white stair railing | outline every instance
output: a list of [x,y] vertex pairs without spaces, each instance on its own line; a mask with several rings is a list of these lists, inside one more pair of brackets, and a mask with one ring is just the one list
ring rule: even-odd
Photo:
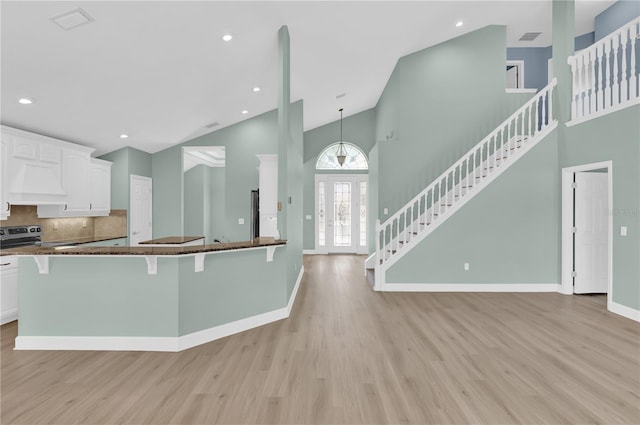
[[441,175],[382,224],[376,221],[376,270],[384,266],[389,260],[403,253],[433,230],[464,203],[493,178],[517,159],[525,151],[525,147],[533,144],[544,137],[556,123],[553,117],[552,104],[553,90],[557,83],[556,78],[537,94]]
[[637,50],[640,46],[640,17],[638,17],[616,31],[585,49],[568,58],[573,78],[571,107],[572,121],[583,120],[594,115],[599,116],[632,104],[639,103],[640,99],[638,74],[640,67],[636,62],[640,59]]

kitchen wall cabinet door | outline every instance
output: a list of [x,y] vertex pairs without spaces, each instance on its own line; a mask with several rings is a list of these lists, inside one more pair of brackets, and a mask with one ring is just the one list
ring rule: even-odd
[[63,186],[67,193],[66,201],[63,208],[64,214],[74,215],[78,213],[85,213],[90,211],[89,186],[89,155],[84,152],[69,150],[65,150],[63,158]]
[[107,161],[91,158],[89,166],[89,191],[90,209],[91,215],[108,215],[111,208],[111,167],[112,163]]
[[0,220],[6,220],[10,213],[10,203],[8,199],[7,184],[7,179],[8,175],[7,173],[9,161],[8,160],[8,143],[3,136],[0,142],[0,190]]

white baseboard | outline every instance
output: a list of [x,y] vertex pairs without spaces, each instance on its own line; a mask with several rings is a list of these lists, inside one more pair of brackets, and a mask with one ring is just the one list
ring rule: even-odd
[[516,283],[510,284],[476,284],[462,283],[458,284],[450,283],[417,283],[413,284],[401,283],[396,284],[392,283],[385,283],[380,290],[384,292],[558,292],[560,285],[556,283],[541,283],[537,284],[533,283],[520,284]]
[[303,250],[303,255],[316,255],[318,252],[314,249],[310,249],[306,250]]
[[293,307],[304,273],[304,267],[301,267],[297,280],[286,307],[278,309],[178,337],[94,337],[72,336],[18,336],[15,341],[15,350],[80,350],[103,351],[151,351],[174,352],[180,351],[277,321],[288,318]]
[[640,323],[640,310],[636,310],[618,303],[611,301],[608,306],[608,310],[614,313],[635,321]]
[[16,308],[9,311],[4,312],[1,316],[0,319],[0,325],[1,325],[14,321],[18,319],[18,309]]

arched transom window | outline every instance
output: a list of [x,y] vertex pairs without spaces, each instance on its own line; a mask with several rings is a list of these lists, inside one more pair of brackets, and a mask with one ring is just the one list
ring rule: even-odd
[[366,156],[362,150],[357,146],[347,142],[343,142],[344,151],[346,158],[342,166],[338,163],[337,153],[339,149],[340,141],[329,146],[322,151],[317,160],[316,169],[321,170],[368,170],[368,162]]

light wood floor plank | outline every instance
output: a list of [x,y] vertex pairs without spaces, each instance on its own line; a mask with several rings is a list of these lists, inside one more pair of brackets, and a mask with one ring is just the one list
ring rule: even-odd
[[17,330],[15,322],[0,327],[0,423],[5,424],[212,424],[478,424],[636,424],[640,423],[640,324],[606,311],[606,296],[568,296],[552,293],[373,293],[362,274],[363,256],[305,256],[305,274],[291,318],[178,353],[106,352],[33,352],[12,350]]

